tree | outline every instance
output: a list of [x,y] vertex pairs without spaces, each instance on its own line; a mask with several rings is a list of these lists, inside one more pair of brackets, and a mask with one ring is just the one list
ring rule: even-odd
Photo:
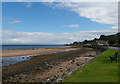
[[84,39],[83,44],[87,44],[87,42],[89,41],[85,40]]
[[117,41],[118,45],[116,46],[120,46],[120,33],[117,33]]
[[101,35],[99,39],[101,40],[105,40],[105,35]]
[[78,45],[78,42],[74,42],[73,45]]
[[114,45],[115,44],[115,40],[114,39],[110,39],[108,42],[110,46]]
[[93,38],[95,39],[93,41],[99,40],[97,38]]

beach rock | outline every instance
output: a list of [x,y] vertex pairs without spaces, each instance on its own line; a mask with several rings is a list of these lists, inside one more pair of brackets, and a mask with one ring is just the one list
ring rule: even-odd
[[57,83],[62,81],[63,79],[62,78],[58,78],[56,81]]
[[23,78],[19,77],[19,80]]
[[49,69],[47,66],[45,69]]
[[75,61],[76,60],[72,60],[73,64]]
[[54,76],[54,80],[55,79],[58,77]]
[[72,58],[67,58],[70,60]]
[[76,65],[79,66],[81,65],[77,63]]
[[52,65],[50,65],[49,68],[52,68]]
[[75,66],[80,66],[80,63],[78,62],[74,63],[77,65]]
[[68,68],[67,70],[69,73],[70,69],[70,68]]
[[78,58],[76,58],[76,61],[78,61]]
[[91,57],[91,55],[88,56]]
[[45,81],[50,82],[50,78],[46,78],[48,79]]
[[62,78],[65,77],[65,73],[63,73],[62,76]]
[[36,70],[41,70],[39,68]]
[[61,69],[60,72],[63,72]]
[[24,57],[21,58],[24,59]]
[[45,65],[48,63],[44,62]]
[[10,79],[14,78],[12,77],[11,75]]

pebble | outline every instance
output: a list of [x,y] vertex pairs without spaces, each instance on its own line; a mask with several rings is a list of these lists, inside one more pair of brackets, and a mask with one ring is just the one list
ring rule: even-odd
[[80,66],[80,64],[75,64],[78,66]]
[[72,60],[72,62],[75,62],[75,60]]

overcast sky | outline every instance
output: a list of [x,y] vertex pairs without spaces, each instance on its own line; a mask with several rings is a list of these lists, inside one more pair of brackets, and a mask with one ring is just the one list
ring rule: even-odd
[[118,32],[118,3],[116,2],[67,2],[4,2],[2,3],[3,25],[2,27],[3,31],[3,44],[62,44],[71,43],[74,41],[82,41],[86,39],[91,40],[95,38],[99,38],[99,36],[103,34],[106,35],[114,34]]

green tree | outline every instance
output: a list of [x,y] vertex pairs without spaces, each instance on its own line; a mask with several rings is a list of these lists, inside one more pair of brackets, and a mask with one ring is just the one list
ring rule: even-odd
[[116,43],[114,39],[110,39],[108,42],[110,46],[112,46]]
[[88,42],[89,41],[85,40],[84,39],[83,44],[87,44]]
[[73,42],[73,45],[78,45],[78,42]]
[[101,35],[99,39],[101,40],[105,40],[105,35]]

